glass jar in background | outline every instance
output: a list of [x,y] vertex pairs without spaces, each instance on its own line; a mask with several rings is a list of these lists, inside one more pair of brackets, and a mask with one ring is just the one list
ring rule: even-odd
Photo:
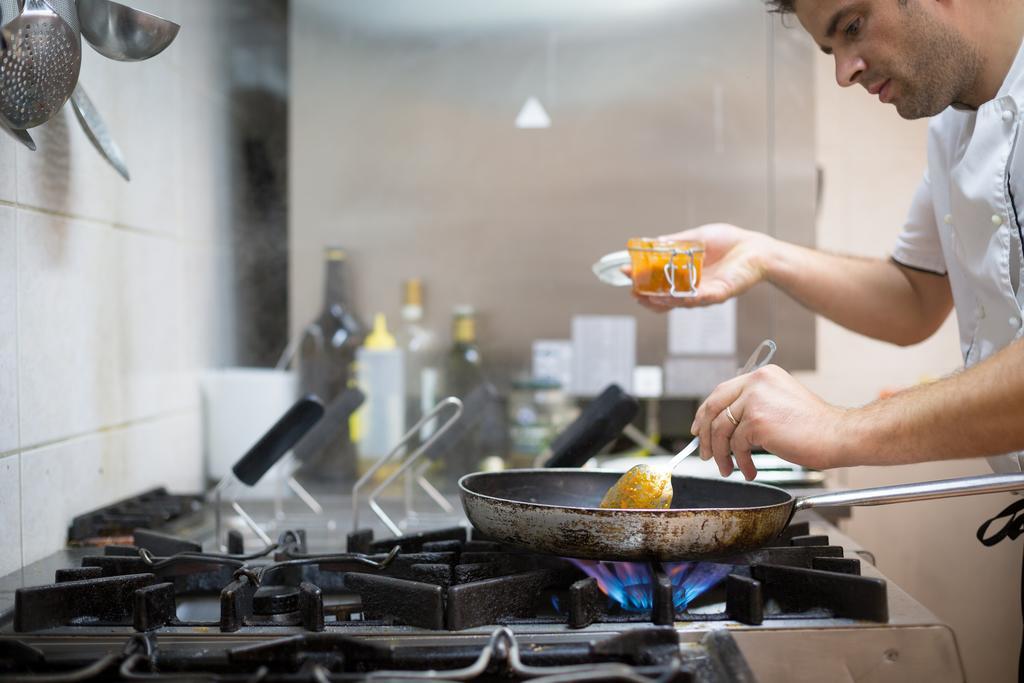
[[507,461],[510,468],[532,468],[538,456],[545,452],[551,443],[572,421],[578,412],[574,403],[556,379],[530,377],[517,379],[513,382],[508,402],[508,414],[510,445]]

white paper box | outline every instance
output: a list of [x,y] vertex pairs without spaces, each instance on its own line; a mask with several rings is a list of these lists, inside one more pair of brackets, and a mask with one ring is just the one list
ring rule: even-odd
[[720,383],[735,376],[737,366],[735,356],[723,357],[696,356],[669,358],[665,364],[665,391],[668,396],[681,398],[704,399]]
[[634,371],[633,380],[633,395],[638,398],[658,398],[662,396],[664,387],[663,375],[664,376],[663,368],[658,366],[637,366]]
[[571,340],[535,340],[532,345],[532,377],[551,379],[558,381],[563,389],[569,389],[572,384],[572,367],[573,345]]
[[[256,368],[228,368],[204,372],[200,378],[203,411],[206,476],[213,480],[220,480],[262,435],[281,418],[297,399],[298,379],[295,372]],[[254,487],[235,486],[230,494],[240,498],[272,498],[281,485],[280,467],[287,458],[283,458],[279,463],[269,470]]]
[[721,304],[697,308],[677,308],[669,311],[668,338],[668,352],[670,356],[712,355],[722,357],[736,355],[736,301],[731,299]]
[[612,383],[618,384],[625,392],[632,392],[633,373],[636,363],[636,319],[631,316],[581,316],[572,318],[572,336],[573,352],[571,393],[578,396],[595,396]]

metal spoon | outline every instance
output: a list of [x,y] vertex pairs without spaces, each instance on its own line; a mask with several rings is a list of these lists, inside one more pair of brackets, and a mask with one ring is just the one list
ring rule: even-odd
[[[23,144],[32,151],[37,150],[34,141],[26,131],[22,130],[16,130],[8,128],[0,116],[0,127],[15,139]],[[1,60],[10,48],[12,38],[8,32],[4,29],[0,28],[0,58]],[[0,7],[1,12],[3,7]]]
[[23,130],[39,125],[52,117],[69,98],[77,82],[81,64],[80,43],[71,26],[53,11],[44,0],[27,0],[23,12],[3,27],[10,33],[10,47],[0,55],[0,114],[6,127],[15,130]]
[[77,37],[77,41],[79,45],[81,44],[80,33],[80,28],[77,8],[74,0],[46,0],[55,13],[68,23]]
[[116,61],[139,61],[151,58],[164,50],[175,38],[180,28],[178,24],[154,15],[108,0],[77,0],[78,13],[82,34],[90,45],[101,54]]
[[[95,148],[125,180],[130,180],[128,169],[118,146],[112,138],[103,119],[80,83],[77,83],[70,100],[76,116],[86,135]],[[71,27],[80,47],[80,25],[74,0],[47,0],[55,12]],[[4,0],[0,0],[1,7]]]
[[[610,488],[601,501],[600,508],[631,509],[667,509],[670,505],[673,497],[672,474],[682,460],[697,451],[700,441],[698,437],[691,440],[686,447],[674,456],[666,468],[658,468],[648,464],[636,465],[621,476]],[[770,340],[764,340],[754,351],[737,375],[747,374],[768,364],[774,356],[777,349],[776,344]],[[760,358],[764,351],[764,357]]]
[[0,117],[0,127],[13,138],[32,151],[36,151],[37,148],[32,137],[27,131],[9,128]]
[[130,175],[120,149],[109,133],[104,121],[87,95],[80,82],[72,94],[71,103],[77,118],[87,136],[95,148],[107,161],[126,181],[130,181]]

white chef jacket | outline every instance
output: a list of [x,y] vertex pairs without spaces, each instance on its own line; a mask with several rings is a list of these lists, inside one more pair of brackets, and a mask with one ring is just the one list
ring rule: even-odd
[[[1024,143],[1018,143],[1021,113],[1024,109],[1024,48],[1023,44],[997,96],[975,111],[950,107],[932,120],[929,127],[927,172],[913,199],[909,215],[891,257],[899,264],[949,276],[965,366],[970,367],[1021,337],[1024,327],[1022,273],[1024,232],[1020,220],[1024,215]],[[1023,452],[988,458],[996,472],[1020,472]]]

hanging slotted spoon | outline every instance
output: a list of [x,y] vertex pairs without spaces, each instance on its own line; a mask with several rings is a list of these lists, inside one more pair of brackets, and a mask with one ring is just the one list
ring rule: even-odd
[[45,0],[52,10],[70,26],[75,35],[75,42],[80,45],[80,25],[78,16],[78,12],[75,0]]
[[[14,0],[0,0],[0,64],[12,48],[12,38],[8,31],[1,26],[7,21],[17,15],[18,11]],[[0,115],[0,128],[29,149],[35,152],[36,146],[30,134],[23,130],[18,130],[8,127],[4,118]]]
[[23,130],[40,125],[52,117],[69,98],[76,85],[81,65],[80,41],[70,25],[54,12],[44,0],[26,0],[23,12],[3,27],[10,33],[10,47],[0,58],[0,114],[6,127],[15,130]]
[[[71,96],[70,101],[75,114],[84,132],[94,147],[115,170],[126,180],[130,180],[130,174],[120,149],[109,132],[105,122],[98,110],[92,102],[81,83],[77,83]],[[76,44],[81,45],[81,37],[78,11],[74,0],[47,0],[55,12],[68,23],[74,34]]]
[[[8,127],[2,117],[0,117],[0,127],[15,139],[23,144],[34,152],[36,148],[34,141],[26,131],[12,129]],[[11,45],[11,38],[9,33],[4,29],[0,28],[0,61],[7,55]]]
[[[694,437],[684,449],[674,456],[667,467],[661,468],[646,464],[640,464],[633,467],[621,476],[609,489],[600,503],[600,508],[633,509],[668,509],[673,499],[672,473],[682,460],[697,451],[700,441],[699,437]],[[754,351],[737,375],[746,374],[766,365],[772,360],[777,348],[772,340],[764,340]]]

